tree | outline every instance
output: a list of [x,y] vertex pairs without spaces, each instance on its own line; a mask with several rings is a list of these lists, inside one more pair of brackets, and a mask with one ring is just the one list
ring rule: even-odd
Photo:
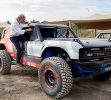
[[1,35],[3,31],[4,28],[1,27],[0,30],[0,38],[1,40]]
[[12,23],[8,20],[7,19],[7,24],[11,24]]
[[40,23],[48,24],[48,21],[43,21]]
[[33,19],[33,20],[29,22],[31,23],[40,23],[40,22]]

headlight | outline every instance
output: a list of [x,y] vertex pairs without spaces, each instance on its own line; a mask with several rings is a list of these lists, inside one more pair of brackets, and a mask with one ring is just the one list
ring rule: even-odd
[[93,53],[88,53],[87,56],[89,57],[93,56]]

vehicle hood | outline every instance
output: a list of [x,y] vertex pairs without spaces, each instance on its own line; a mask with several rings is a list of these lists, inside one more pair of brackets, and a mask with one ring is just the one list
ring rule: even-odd
[[111,42],[107,41],[109,40],[104,40],[92,38],[79,38],[79,39],[85,47],[100,47],[107,46],[111,46]]

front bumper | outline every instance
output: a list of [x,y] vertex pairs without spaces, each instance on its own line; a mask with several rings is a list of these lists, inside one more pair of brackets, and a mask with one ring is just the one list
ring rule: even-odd
[[103,72],[111,71],[111,60],[106,60],[102,61],[90,62],[73,62],[73,69],[74,75],[79,76],[88,76],[98,74],[105,73]]

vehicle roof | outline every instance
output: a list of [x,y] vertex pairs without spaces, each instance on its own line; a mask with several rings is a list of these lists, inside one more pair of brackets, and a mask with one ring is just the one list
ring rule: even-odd
[[31,27],[35,26],[39,26],[43,27],[41,26],[46,27],[69,27],[65,25],[55,24],[49,24],[37,23],[30,23],[29,25],[27,24],[22,24],[21,26],[22,28],[29,27],[33,26]]

